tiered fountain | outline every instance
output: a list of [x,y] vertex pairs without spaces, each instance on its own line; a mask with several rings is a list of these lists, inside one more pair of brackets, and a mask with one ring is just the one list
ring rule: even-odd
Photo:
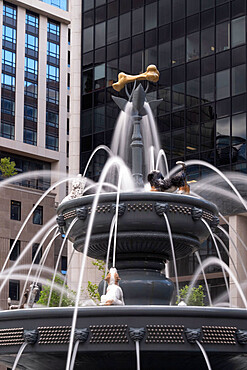
[[[142,117],[146,115],[146,95],[141,84],[134,89],[129,97],[130,125],[134,126],[131,141],[131,154],[132,172],[136,187],[134,191],[111,191],[94,195],[86,195],[63,201],[58,208],[58,223],[62,233],[66,233],[71,226],[69,237],[77,251],[86,253],[90,257],[103,260],[116,267],[121,278],[120,285],[123,291],[125,306],[93,307],[80,307],[74,312],[74,308],[55,308],[9,311],[0,313],[0,361],[10,366],[14,361],[20,345],[26,342],[28,345],[19,360],[20,369],[41,370],[49,369],[68,370],[73,369],[72,341],[74,340],[77,352],[74,369],[86,368],[91,369],[166,369],[170,370],[183,369],[246,369],[247,361],[245,356],[247,340],[247,310],[201,307],[170,306],[175,284],[164,275],[165,262],[183,257],[199,249],[201,244],[210,235],[204,221],[212,228],[217,227],[219,221],[217,208],[212,203],[184,194],[144,190],[143,163]],[[151,65],[145,74],[133,77],[121,74],[115,87],[119,89],[128,81],[146,79],[150,81],[158,81],[158,71]],[[109,233],[114,223],[117,230],[117,243],[109,241]],[[127,101],[114,97],[115,101],[121,109],[125,109]],[[66,362],[70,339],[71,337],[69,360]],[[150,104],[155,108],[159,103],[155,101]],[[101,290],[105,290],[102,283]],[[137,366],[135,357],[137,352]]]

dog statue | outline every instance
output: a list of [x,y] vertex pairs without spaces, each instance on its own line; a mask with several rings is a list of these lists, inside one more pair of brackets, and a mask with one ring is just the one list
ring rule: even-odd
[[184,162],[179,161],[175,164],[181,164],[182,166],[182,171],[178,174],[169,178],[165,179],[161,172],[156,170],[154,170],[150,173],[148,175],[147,179],[151,186],[151,191],[170,192],[174,192],[178,189],[178,193],[183,194],[189,194],[190,192],[190,188],[187,182],[186,177],[186,168]]
[[117,305],[124,305],[123,294],[122,290],[119,285],[120,276],[119,278],[119,276],[116,268],[111,268],[109,273],[108,274],[105,279],[108,284],[107,290],[106,294],[101,296],[101,300],[100,305],[104,306]]
[[13,305],[11,301],[11,299],[9,296],[7,300],[8,305],[8,309],[10,310],[17,309],[24,309],[28,299],[29,294],[29,290],[27,289],[24,294],[23,297],[22,303],[20,305],[16,304],[18,305]]

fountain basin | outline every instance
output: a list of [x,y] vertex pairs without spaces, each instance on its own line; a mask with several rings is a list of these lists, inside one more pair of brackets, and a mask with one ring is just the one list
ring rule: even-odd
[[[169,364],[168,370],[181,370],[181,363],[184,370],[199,369],[207,369],[202,355],[197,345],[190,342],[186,334],[187,329],[200,329],[198,341],[203,345],[208,355],[213,370],[245,370],[247,365],[247,358],[245,354],[247,346],[247,340],[242,345],[239,341],[238,330],[247,331],[247,311],[243,309],[231,309],[227,308],[152,306],[147,307],[137,306],[131,306],[119,307],[114,306],[110,307],[79,308],[76,327],[80,329],[87,328],[89,334],[87,340],[79,345],[74,369],[80,369],[86,366],[91,370],[102,369],[136,370],[135,349],[135,344],[130,335],[130,328],[144,328],[144,336],[140,342],[142,370],[159,369],[164,369],[164,364]],[[67,308],[31,309],[8,311],[1,311],[0,316],[0,334],[2,338],[0,349],[0,362],[11,368],[17,352],[23,341],[22,336],[23,330],[37,329],[39,334],[37,342],[33,345],[28,345],[20,359],[19,365],[21,369],[32,370],[65,369],[66,360],[73,313],[73,307]]]
[[[170,241],[163,213],[167,215],[171,228],[175,250],[176,258],[184,257],[199,248],[200,244],[209,236],[209,232],[201,220],[202,217],[208,222],[211,227],[217,226],[218,220],[218,211],[216,206],[209,202],[186,195],[175,194],[156,192],[142,192],[138,193],[121,193],[118,218],[117,235],[117,259],[121,259],[121,255],[126,254],[140,254],[162,255],[163,260],[172,260],[172,255]],[[69,238],[73,243],[76,250],[83,252],[85,237],[95,195],[88,195],[83,197],[65,202],[60,205],[57,210],[58,217],[62,232],[65,233],[74,218],[78,217],[79,219],[70,232]],[[100,197],[96,210],[94,223],[88,251],[88,256],[104,260],[106,258],[110,227],[116,208],[116,193],[103,193]]]

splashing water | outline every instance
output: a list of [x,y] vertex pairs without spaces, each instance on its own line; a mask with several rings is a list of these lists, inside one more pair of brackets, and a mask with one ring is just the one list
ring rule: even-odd
[[72,356],[70,370],[73,370],[74,368],[74,366],[75,362],[78,349],[80,341],[78,340],[77,340],[74,345],[73,353]]
[[15,370],[18,364],[20,358],[24,350],[28,344],[27,342],[24,342],[21,346],[17,354],[14,364],[12,368],[12,370]]
[[[211,296],[208,285],[207,280],[204,269],[202,268],[202,272],[206,288],[206,289],[208,296],[210,306],[212,306],[212,301]],[[195,254],[199,263],[200,266],[202,267],[202,262],[198,251],[196,251]]]
[[212,370],[208,357],[204,348],[200,343],[200,342],[196,340],[196,343],[200,349],[202,353],[208,368],[208,370]]

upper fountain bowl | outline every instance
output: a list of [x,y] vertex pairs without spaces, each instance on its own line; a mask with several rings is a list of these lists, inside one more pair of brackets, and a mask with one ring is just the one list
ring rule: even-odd
[[[169,236],[164,215],[166,214],[170,224],[176,258],[184,257],[199,248],[200,244],[209,236],[209,231],[201,220],[203,218],[211,228],[217,227],[219,220],[217,206],[207,201],[186,195],[156,192],[142,192],[138,193],[121,193],[119,202],[117,234],[117,257],[126,254],[145,254],[159,256],[163,260],[172,260],[172,255]],[[62,232],[65,233],[73,220],[79,217],[69,234],[69,238],[74,244],[76,250],[83,252],[85,238],[95,195],[89,195],[64,202],[58,208],[57,212],[58,216],[57,220]],[[100,199],[97,206],[88,252],[89,257],[105,260],[109,238],[109,231],[113,217],[116,212],[116,193],[105,193],[100,195]]]

